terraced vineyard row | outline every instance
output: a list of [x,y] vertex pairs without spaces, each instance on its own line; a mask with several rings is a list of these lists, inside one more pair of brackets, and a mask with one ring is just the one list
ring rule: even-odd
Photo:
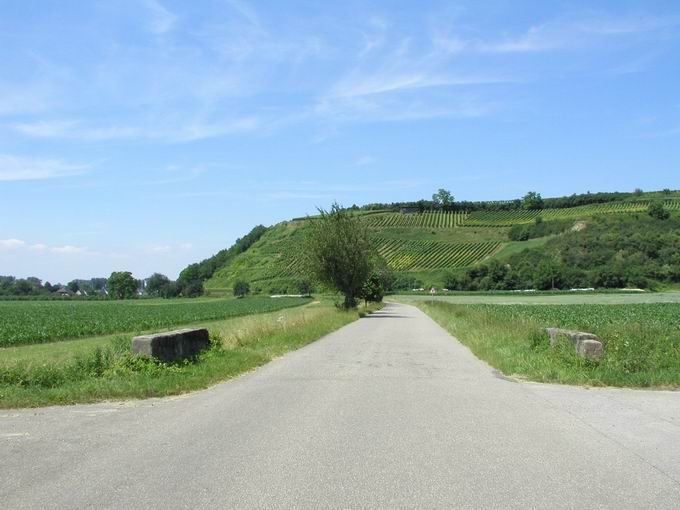
[[[638,201],[636,202],[617,202],[601,204],[592,204],[570,208],[556,209],[547,209],[531,211],[518,210],[510,211],[478,211],[470,213],[463,226],[474,226],[499,227],[532,222],[539,216],[546,220],[569,219],[574,219],[602,214],[609,214],[639,212],[644,212],[649,205],[649,201]],[[679,206],[679,201],[668,201],[668,208]]]
[[431,211],[422,213],[388,213],[371,215],[362,218],[370,227],[379,228],[402,227],[441,228],[452,228],[462,225],[468,213],[460,212]]
[[[650,204],[649,200],[630,202],[615,202],[600,204],[591,204],[569,208],[536,210],[532,211],[524,210],[493,211],[455,212],[434,211],[421,213],[383,213],[364,216],[363,220],[372,228],[392,228],[409,227],[432,228],[477,227],[504,227],[532,222],[539,216],[546,220],[569,219],[575,219],[602,214],[644,212]],[[664,202],[664,206],[669,210],[680,210],[680,199],[669,199]]]
[[499,242],[465,243],[452,243],[433,241],[418,241],[396,240],[377,238],[376,242],[379,252],[386,260],[389,266],[394,270],[427,269],[466,267],[482,260],[498,251],[503,244]]

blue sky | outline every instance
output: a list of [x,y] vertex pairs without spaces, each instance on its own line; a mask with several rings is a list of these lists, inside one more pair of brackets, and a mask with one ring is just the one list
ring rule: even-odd
[[33,275],[53,281],[107,275],[114,270],[130,270],[140,278],[159,270],[174,278],[186,264],[211,255],[260,223],[267,225],[309,213],[336,200],[343,204],[419,199],[444,186],[462,200],[515,198],[532,189],[549,196],[591,191],[680,188],[680,4],[676,1],[641,1],[297,2],[225,0],[140,0],[100,1],[0,0],[0,274]]

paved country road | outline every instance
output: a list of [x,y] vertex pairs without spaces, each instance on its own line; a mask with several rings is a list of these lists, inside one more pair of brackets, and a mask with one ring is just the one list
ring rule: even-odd
[[177,398],[0,412],[0,508],[15,508],[474,508],[680,508],[680,393],[621,390],[598,390],[512,382],[499,376],[415,307],[390,303],[381,313],[358,321],[317,342],[242,377],[203,391]]

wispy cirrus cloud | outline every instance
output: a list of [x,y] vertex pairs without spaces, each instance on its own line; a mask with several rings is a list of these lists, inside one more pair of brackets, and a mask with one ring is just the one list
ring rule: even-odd
[[[342,122],[396,122],[443,118],[460,119],[484,117],[502,110],[508,96],[495,93],[503,86],[538,79],[536,75],[527,78],[527,66],[513,66],[521,56],[568,49],[595,48],[613,41],[655,37],[678,25],[676,20],[649,16],[619,17],[589,12],[562,16],[509,32],[469,32],[444,16],[434,27],[415,21],[405,29],[386,16],[369,15],[351,25],[352,42],[340,48],[339,29],[348,30],[339,24],[312,23],[287,25],[260,14],[253,4],[238,0],[226,0],[218,5],[223,16],[184,20],[160,0],[144,0],[137,13],[153,36],[151,44],[134,41],[96,41],[102,59],[79,67],[76,82],[67,72],[45,69],[42,75],[58,74],[50,83],[47,99],[42,92],[22,95],[20,86],[8,88],[20,101],[4,101],[0,93],[0,113],[18,103],[20,112],[43,112],[50,101],[57,105],[51,115],[27,116],[4,124],[15,133],[33,138],[82,140],[86,141],[139,140],[186,142],[264,131],[272,132],[291,125]],[[638,55],[635,65],[612,61],[612,67],[623,72],[638,72],[648,61]],[[103,103],[116,115],[91,115]]]
[[[373,35],[364,35],[364,44],[359,48],[354,66],[338,79],[317,101],[314,112],[324,118],[342,121],[406,121],[441,118],[476,118],[490,115],[504,109],[503,96],[493,93],[502,86],[541,79],[525,67],[515,65],[519,60],[502,57],[511,54],[518,56],[551,51],[620,47],[644,40],[648,42],[668,35],[669,28],[676,26],[678,20],[657,18],[651,16],[617,17],[594,13],[561,17],[531,26],[523,32],[498,38],[492,36],[472,36],[443,25],[428,30],[424,39],[400,32],[397,36],[389,32],[389,23],[375,24]],[[616,63],[623,72],[635,72],[651,59],[646,55],[637,58],[635,66]]]
[[367,166],[375,163],[376,162],[376,158],[368,155],[364,155],[356,159],[352,164],[352,166],[358,167]]
[[150,14],[149,27],[150,31],[155,34],[165,34],[173,29],[177,20],[177,16],[169,10],[158,0],[146,0],[145,4]]
[[27,136],[38,138],[72,139],[92,141],[101,141],[125,139],[141,139],[174,142],[187,142],[253,131],[262,127],[262,121],[255,116],[247,116],[238,118],[215,121],[172,120],[151,122],[139,125],[123,125],[101,126],[91,125],[84,121],[65,120],[26,122],[14,123],[7,126],[13,130]]
[[653,34],[666,30],[676,24],[673,20],[656,18],[650,16],[617,18],[609,16],[597,15],[576,18],[550,21],[532,26],[525,32],[516,36],[510,36],[497,41],[477,41],[467,44],[468,48],[481,52],[500,53],[530,53],[569,49],[585,49],[599,46],[611,39]]
[[86,172],[89,167],[85,165],[79,165],[69,164],[59,160],[15,156],[11,155],[4,155],[0,154],[0,181],[13,181],[36,180],[48,179],[78,175]]

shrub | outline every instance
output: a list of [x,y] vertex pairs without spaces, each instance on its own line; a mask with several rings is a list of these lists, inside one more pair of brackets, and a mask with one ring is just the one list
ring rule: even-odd
[[233,293],[235,297],[240,298],[245,297],[250,291],[250,287],[248,282],[242,281],[236,281],[233,288]]
[[661,220],[666,220],[670,218],[670,214],[663,206],[662,202],[652,202],[649,206],[647,211],[650,216],[656,219]]

